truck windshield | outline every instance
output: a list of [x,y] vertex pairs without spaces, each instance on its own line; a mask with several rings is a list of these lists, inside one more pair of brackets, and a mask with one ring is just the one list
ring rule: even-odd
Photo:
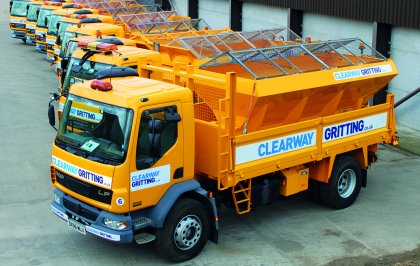
[[95,75],[98,71],[106,69],[111,67],[112,65],[108,64],[100,63],[92,61],[85,61],[80,71],[76,73],[71,70],[74,65],[79,65],[80,59],[76,58],[72,58],[69,63],[68,66],[62,89],[62,94],[67,94],[71,85],[72,85],[78,82],[82,82],[87,80],[91,80],[95,78]]
[[28,21],[32,21],[33,22],[37,21],[38,16],[37,15],[37,11],[40,9],[41,5],[31,4],[28,12],[27,19]]
[[45,18],[51,14],[53,10],[49,9],[45,9],[41,8],[39,14],[37,22],[37,27],[45,28],[48,26],[45,23]]
[[51,15],[48,21],[48,30],[47,34],[50,35],[57,36],[57,30],[58,32],[57,24],[61,19],[64,16],[60,15],[52,14],[54,15]]
[[30,3],[31,2],[21,1],[14,1],[12,6],[11,15],[14,16],[22,17],[26,17],[27,13],[27,7]]
[[58,146],[67,151],[84,158],[106,164],[117,165],[123,163],[126,156],[133,115],[133,111],[129,109],[110,105],[83,98],[73,95],[69,95],[64,108],[55,143]]
[[64,51],[65,55],[65,58],[70,58],[75,50],[78,48],[78,41],[71,41],[71,39],[68,43],[67,47]]
[[58,29],[58,34],[60,37],[60,39],[63,39],[65,35],[66,31],[66,29],[70,26],[75,25],[77,24],[70,22],[66,22],[62,21],[61,20],[60,25]]

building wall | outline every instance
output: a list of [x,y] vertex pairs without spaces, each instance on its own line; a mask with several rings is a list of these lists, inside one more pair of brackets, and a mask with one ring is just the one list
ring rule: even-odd
[[260,4],[257,4],[245,2],[243,3],[242,22],[242,27],[243,31],[264,29],[271,28],[286,27],[288,18],[288,10],[284,8],[268,6]]
[[372,23],[328,16],[309,13],[304,13],[303,20],[303,38],[310,37],[314,40],[328,40],[348,38],[358,37],[362,39],[367,45],[372,45],[373,27]]
[[178,14],[184,16],[188,16],[188,0],[172,0],[172,3],[175,10]]
[[[420,30],[397,27],[392,28],[391,47],[391,57],[394,61],[398,69],[399,73],[391,82],[389,85],[389,92],[394,93],[397,101],[411,92],[420,86]],[[418,94],[401,105],[396,110],[397,118],[397,122],[409,127],[420,130],[420,94]]]
[[229,27],[229,14],[230,10],[229,5],[229,0],[199,0],[199,6],[198,13],[199,17],[205,20],[209,25],[213,29]]

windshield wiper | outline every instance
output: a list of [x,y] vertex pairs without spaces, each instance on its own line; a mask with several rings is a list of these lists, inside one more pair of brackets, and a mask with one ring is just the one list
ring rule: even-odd
[[90,153],[87,158],[90,159],[91,159],[91,157],[99,159],[101,159],[103,163],[112,164],[112,165],[116,165],[121,162],[120,160],[103,156],[104,155],[100,155],[96,153]]

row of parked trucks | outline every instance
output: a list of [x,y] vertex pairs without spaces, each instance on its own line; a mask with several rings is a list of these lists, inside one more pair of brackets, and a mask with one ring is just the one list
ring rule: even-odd
[[158,6],[146,7],[132,1],[96,1],[50,2],[15,0],[11,2],[11,36],[30,43],[35,42],[38,51],[49,53],[48,60],[55,63],[60,91],[52,96],[48,111],[49,123],[55,128],[58,113],[57,135],[52,144],[51,182],[54,188],[51,210],[71,227],[83,234],[89,233],[110,241],[141,244],[155,242],[159,253],[173,262],[185,261],[197,256],[209,239],[217,244],[219,229],[219,211],[222,205],[235,209],[238,214],[248,214],[255,206],[269,204],[277,199],[306,191],[315,199],[336,209],[346,208],[355,201],[361,188],[367,185],[367,169],[377,158],[377,148],[380,143],[394,145],[398,144],[393,94],[388,94],[386,103],[373,106],[368,101],[398,73],[394,64],[358,38],[323,41],[306,41],[286,27],[233,33],[230,29],[210,29],[203,20],[184,17],[173,11],[161,11]]

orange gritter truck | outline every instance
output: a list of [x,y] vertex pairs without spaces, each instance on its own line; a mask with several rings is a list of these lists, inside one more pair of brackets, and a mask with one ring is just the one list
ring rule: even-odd
[[[368,106],[368,100],[398,74],[393,61],[385,58],[358,38],[310,43],[298,43],[272,47],[224,52],[199,67],[177,65],[167,68],[141,60],[137,69],[141,77],[111,78],[116,73],[121,73],[124,69],[109,69],[97,74],[101,79],[74,84],[70,89],[56,137],[52,146],[51,183],[55,187],[50,209],[72,228],[83,234],[89,233],[114,242],[143,244],[154,241],[160,254],[175,262],[187,261],[197,255],[209,239],[217,243],[219,227],[218,211],[222,203],[235,209],[238,214],[248,213],[255,206],[270,203],[280,197],[285,197],[308,190],[325,204],[340,209],[350,206],[356,199],[361,188],[367,185],[367,169],[376,159],[377,144],[382,143],[396,145],[398,141],[392,93],[388,95],[386,103],[374,106]],[[51,103],[48,114],[51,126],[55,126],[54,107]]]

